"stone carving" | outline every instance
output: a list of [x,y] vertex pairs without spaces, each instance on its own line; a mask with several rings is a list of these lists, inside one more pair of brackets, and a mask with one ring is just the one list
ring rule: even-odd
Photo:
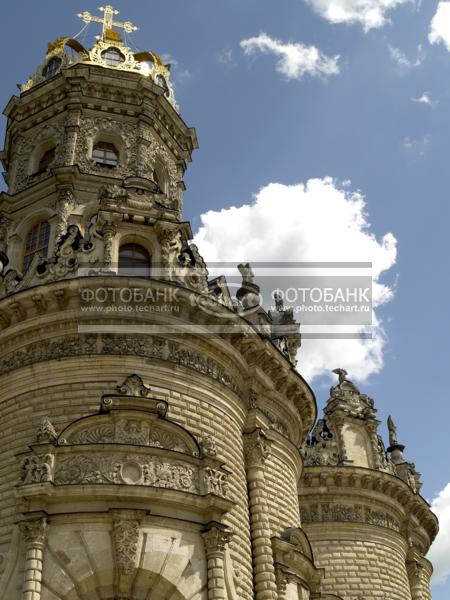
[[169,280],[176,280],[177,278],[179,266],[178,260],[182,247],[181,233],[178,229],[168,225],[159,225],[157,229],[158,239],[161,245],[161,261],[165,277]]
[[[64,277],[71,273],[77,272],[78,264],[76,253],[79,248],[82,236],[77,225],[70,225],[67,229],[66,233],[61,237],[56,248],[54,259],[44,259],[38,270],[38,277],[43,278],[56,279]],[[33,263],[29,270],[29,274],[33,274]]]
[[224,553],[227,545],[231,541],[232,533],[220,527],[213,525],[210,529],[203,533],[202,536],[204,540],[206,553],[209,558],[212,554],[220,553],[220,554]]
[[128,195],[126,190],[118,185],[104,185],[99,189],[98,198],[101,206],[112,203],[108,201],[113,201],[113,204],[119,204],[122,202],[126,202]]
[[189,288],[204,294],[209,294],[208,281],[208,271],[205,262],[196,245],[191,244],[179,255],[178,260],[180,266],[178,279],[181,284]]
[[9,230],[11,223],[10,219],[0,212],[0,277],[3,272],[9,261],[7,254],[8,238]]
[[109,135],[115,138],[120,137],[121,142],[124,146],[124,150],[121,154],[121,159],[119,165],[109,172],[108,175],[122,179],[132,175],[137,163],[137,141],[136,128],[133,123],[120,121],[111,118],[97,119],[83,118],[80,123],[80,127],[76,142],[75,159],[81,171],[94,174],[104,174],[104,168],[96,164],[91,155],[91,150],[94,140],[99,138],[103,134]]
[[244,444],[246,460],[249,467],[262,467],[270,454],[271,447],[271,443],[267,438],[266,433],[260,429],[255,429],[252,433],[246,434],[244,440],[245,440]]
[[395,425],[391,416],[389,416],[387,421],[389,433],[389,444],[391,447],[399,445],[398,444],[397,429]]
[[62,147],[62,142],[64,135],[64,127],[62,123],[54,123],[51,125],[45,125],[37,134],[33,132],[19,138],[16,145],[16,151],[13,158],[11,183],[10,188],[10,193],[15,193],[46,178],[49,174],[48,170],[42,173],[29,175],[30,162],[31,156],[35,148],[39,148],[45,142],[50,141],[56,148],[56,156],[55,163],[59,160],[58,152]]
[[149,437],[150,425],[148,423],[133,419],[128,419],[126,420],[120,420],[116,426],[116,434],[115,438],[117,442],[136,445],[147,445],[149,442]]
[[7,271],[4,276],[0,280],[0,297],[3,296],[14,293],[16,291],[23,279],[22,274],[12,268],[11,270]]
[[92,453],[88,455],[79,455],[61,459],[56,464],[54,480],[55,485],[92,484],[108,484],[139,485],[185,491],[194,493],[198,493],[198,485],[196,472],[194,468],[182,464],[166,461],[161,461],[154,458],[141,455],[132,456],[125,454],[104,455],[96,453]]
[[206,493],[209,493],[224,497],[227,496],[228,492],[227,474],[223,472],[207,467],[204,471],[204,482]]
[[128,396],[141,397],[148,397],[150,391],[145,385],[142,379],[138,375],[134,374],[126,378],[122,385],[117,386],[118,391],[123,394]]
[[339,379],[339,385],[340,385],[346,381],[348,381],[347,378],[348,373],[345,369],[339,368],[337,368],[333,370],[333,373],[337,374]]
[[251,267],[249,263],[245,263],[247,264],[240,264],[238,265],[238,269],[242,276],[242,285],[243,287],[247,286],[251,286],[255,285],[255,277]]
[[187,446],[180,440],[171,435],[167,432],[160,429],[153,429],[150,433],[148,440],[148,445],[152,447],[158,448],[162,448],[174,451],[186,453],[188,452]]
[[207,435],[202,440],[200,445],[201,447],[202,453],[206,456],[212,457],[216,456],[217,452],[216,444],[214,439],[211,436]]
[[[67,440],[63,440],[66,445],[69,441],[71,445],[93,444],[100,443],[110,443],[114,438],[114,429],[112,424],[97,424],[86,428],[76,433]],[[61,439],[59,443],[64,443]]]
[[372,510],[370,507],[366,507],[359,505],[350,505],[322,503],[322,504],[303,506],[301,508],[301,519],[303,523],[328,522],[351,522],[375,525],[396,531],[400,531],[400,525],[395,519],[385,512]]
[[45,541],[46,534],[47,530],[47,522],[45,518],[31,521],[23,521],[19,523],[19,528],[25,542],[26,546],[31,546],[42,545]]
[[102,423],[85,424],[83,428],[72,433],[65,434],[65,438],[60,440],[60,445],[112,444],[126,444],[159,448],[189,454],[193,453],[181,438],[168,430],[169,425],[159,421],[155,423],[137,418],[120,419],[107,417],[108,421],[104,421],[105,417],[93,417],[89,419],[102,419]]
[[314,429],[303,448],[305,466],[334,466],[339,464],[339,454],[336,440],[325,419],[319,419]]
[[152,336],[134,336],[108,335],[99,336],[90,335],[82,336],[68,336],[51,341],[47,340],[29,345],[25,348],[0,358],[0,375],[19,368],[36,363],[71,356],[114,354],[124,356],[140,356],[168,361],[193,370],[220,382],[235,392],[240,393],[239,386],[223,366],[214,360],[188,348],[174,341]]
[[24,485],[49,482],[53,480],[54,459],[54,455],[48,454],[44,455],[29,455],[23,460],[21,472],[21,480]]
[[68,220],[76,204],[74,195],[72,189],[68,188],[65,188],[58,191],[58,199],[55,206],[55,209],[58,215],[58,219],[56,227],[55,237],[56,243],[59,243],[61,239],[67,231]]
[[54,427],[48,417],[44,417],[42,423],[37,432],[36,437],[38,443],[52,443],[52,444],[56,441],[57,437],[57,433]]
[[124,575],[134,575],[138,553],[139,533],[139,521],[122,520],[115,520],[113,526],[113,535],[115,558],[119,574]]

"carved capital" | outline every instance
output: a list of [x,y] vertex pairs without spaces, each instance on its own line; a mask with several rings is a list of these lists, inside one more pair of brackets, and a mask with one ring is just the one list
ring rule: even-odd
[[27,547],[31,548],[40,546],[44,544],[47,530],[47,522],[45,518],[40,519],[32,521],[23,521],[19,523],[19,528],[23,538]]
[[203,532],[202,536],[204,540],[206,552],[208,558],[215,554],[223,554],[227,545],[232,537],[232,533],[221,527],[215,524],[213,524],[207,531]]

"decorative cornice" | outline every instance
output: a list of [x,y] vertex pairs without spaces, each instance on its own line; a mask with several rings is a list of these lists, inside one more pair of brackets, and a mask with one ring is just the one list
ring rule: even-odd
[[[438,533],[438,520],[431,510],[429,504],[407,484],[399,478],[388,473],[364,468],[343,466],[337,467],[310,466],[305,468],[299,487],[300,503],[303,507],[312,504],[313,498],[317,504],[318,497],[324,501],[329,497],[352,497],[354,502],[346,503],[353,506],[361,505],[378,497],[382,501],[383,495],[388,502],[386,506],[392,506],[392,501],[396,502],[408,517],[415,517],[432,542]],[[342,498],[338,501],[342,504]]]

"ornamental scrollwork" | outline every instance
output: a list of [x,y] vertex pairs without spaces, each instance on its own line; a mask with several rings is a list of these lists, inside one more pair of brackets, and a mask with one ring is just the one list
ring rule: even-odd
[[110,174],[118,178],[125,178],[132,175],[137,163],[137,140],[136,129],[133,124],[109,118],[97,119],[84,118],[81,121],[75,149],[75,160],[80,167],[85,172],[95,174],[103,174],[104,170],[101,166],[97,165],[91,156],[92,148],[95,140],[102,134],[112,135],[116,137],[119,136],[124,146],[124,152],[121,153],[121,159],[115,169]]
[[131,521],[120,519],[113,522],[113,536],[115,555],[118,570],[121,575],[133,575],[136,567],[136,563],[138,552],[139,534],[140,530],[138,521]]
[[194,493],[198,493],[197,471],[192,467],[181,464],[138,455],[132,456],[125,454],[116,454],[105,456],[98,454],[92,453],[88,455],[79,455],[61,459],[57,462],[54,479],[55,485],[115,484],[128,485],[137,485],[177,490]]

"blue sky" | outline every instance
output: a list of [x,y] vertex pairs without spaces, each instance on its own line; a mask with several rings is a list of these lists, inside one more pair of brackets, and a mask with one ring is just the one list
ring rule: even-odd
[[[235,254],[226,252],[229,230],[220,223],[235,224],[243,239],[238,260],[253,259],[255,238],[260,241],[256,257],[274,258],[274,245],[286,258],[314,260],[318,239],[324,260],[334,260],[339,246],[354,260],[365,260],[371,247],[384,262],[377,279],[393,296],[377,308],[378,333],[383,332],[383,341],[369,351],[344,343],[330,345],[328,370],[345,366],[366,393],[374,398],[382,421],[392,412],[409,459],[414,461],[424,480],[423,495],[431,501],[449,484],[447,423],[450,417],[447,395],[450,358],[448,184],[450,148],[450,50],[450,10],[450,2],[394,0],[383,3],[390,8],[374,22],[354,0],[208,0],[116,0],[122,19],[134,21],[141,29],[132,36],[137,45],[171,58],[177,99],[185,122],[197,129],[200,145],[186,178],[185,213],[195,231],[204,226],[196,241],[203,242],[207,258],[214,257],[214,244],[225,250],[218,255],[223,259]],[[26,81],[44,57],[47,42],[63,35],[75,35],[83,25],[75,15],[82,10],[97,12],[98,2],[69,0],[19,1],[2,7],[2,35],[0,42],[3,67],[0,100],[4,106],[20,82]],[[326,402],[330,378],[318,363],[313,382],[320,408]],[[292,193],[300,198],[297,208],[286,202],[286,214],[279,214],[271,231],[270,205],[277,211],[277,199]],[[351,244],[341,208],[353,207],[353,223],[367,213]],[[444,529],[450,539],[450,487],[439,502]],[[440,573],[450,572],[450,541],[439,548]],[[434,600],[449,598],[450,582],[434,586]],[[305,342],[305,361],[317,360]],[[366,8],[378,8],[380,0],[366,0]],[[245,212],[229,211],[230,207],[245,206]],[[309,213],[320,205],[321,218]],[[315,179],[316,183],[302,189],[299,185]],[[283,221],[289,234],[283,239]]]

